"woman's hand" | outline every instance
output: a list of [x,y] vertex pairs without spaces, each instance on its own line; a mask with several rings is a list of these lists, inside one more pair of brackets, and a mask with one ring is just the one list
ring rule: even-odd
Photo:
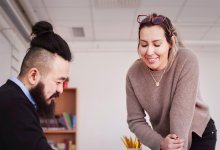
[[183,150],[184,144],[184,140],[179,138],[178,137],[178,136],[174,134],[170,134],[166,136],[161,142],[160,146],[161,150]]

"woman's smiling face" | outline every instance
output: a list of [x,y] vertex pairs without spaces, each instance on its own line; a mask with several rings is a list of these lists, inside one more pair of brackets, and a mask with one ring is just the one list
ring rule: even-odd
[[141,58],[145,63],[151,70],[160,70],[164,69],[167,65],[168,61],[169,50],[171,47],[171,46],[167,41],[166,39],[164,30],[160,26],[154,25],[156,26],[146,27],[142,28],[140,32],[139,49],[139,54]]

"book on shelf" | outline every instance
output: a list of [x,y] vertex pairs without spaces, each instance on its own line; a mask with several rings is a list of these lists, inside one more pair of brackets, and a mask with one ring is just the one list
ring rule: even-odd
[[64,112],[60,115],[56,115],[55,117],[51,118],[40,118],[40,123],[42,128],[45,129],[57,130],[62,129],[72,129],[76,127],[76,116],[73,114],[72,116],[71,114],[67,112]]
[[72,115],[72,128],[76,128],[76,115]]
[[62,116],[61,115],[58,119],[58,121],[61,125],[63,127],[66,129],[67,129],[67,126],[64,120],[64,117]]
[[67,128],[65,129],[71,129],[76,128],[76,115],[72,114],[71,116],[71,114],[67,112],[63,112],[62,115],[59,120],[61,123],[61,124],[65,124],[63,126]]
[[40,123],[42,128],[56,128],[60,127],[58,121],[55,117],[51,118],[40,118]]
[[76,150],[76,146],[74,142],[70,139],[66,139],[66,137],[63,141],[55,143],[54,141],[48,141],[48,142],[53,149],[56,150]]
[[67,129],[72,129],[72,125],[71,116],[68,112],[63,112],[62,115],[63,116],[65,125]]

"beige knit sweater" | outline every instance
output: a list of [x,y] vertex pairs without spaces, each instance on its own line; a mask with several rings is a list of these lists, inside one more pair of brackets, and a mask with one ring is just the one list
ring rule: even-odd
[[[171,133],[177,134],[181,138],[185,139],[185,149],[189,149],[191,142],[191,135],[192,131],[196,132],[201,137],[210,118],[208,107],[202,100],[199,88],[199,68],[197,58],[192,51],[184,49],[180,49],[172,65],[169,70],[166,70],[160,82],[160,86],[157,87],[147,67],[141,59],[137,60],[130,68],[127,74],[126,82],[127,104],[127,121],[130,129],[141,141],[145,145],[154,150],[159,150],[162,138]],[[152,72],[157,82],[165,70],[161,70]],[[153,130],[145,120],[146,113],[149,115]]]

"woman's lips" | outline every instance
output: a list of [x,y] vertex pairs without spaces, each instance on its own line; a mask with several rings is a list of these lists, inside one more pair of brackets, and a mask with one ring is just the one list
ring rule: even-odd
[[146,58],[146,59],[150,64],[154,64],[155,62],[159,60],[158,56],[157,58]]

